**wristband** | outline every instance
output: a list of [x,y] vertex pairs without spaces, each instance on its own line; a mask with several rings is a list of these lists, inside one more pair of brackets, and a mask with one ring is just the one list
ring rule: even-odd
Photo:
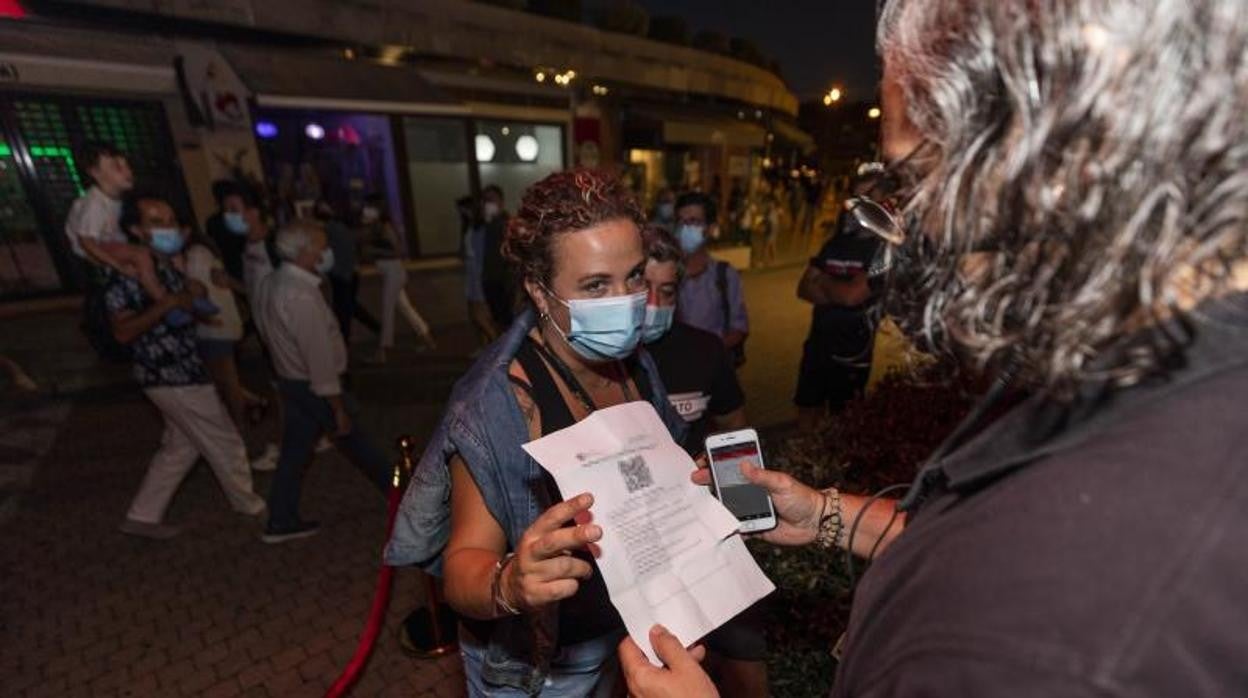
[[509,616],[521,615],[521,611],[510,604],[502,593],[501,582],[502,573],[505,568],[516,557],[514,552],[505,555],[496,562],[491,583],[491,595],[495,613],[499,616]]
[[844,527],[841,512],[841,504],[839,491],[835,488],[829,488],[821,492],[824,502],[815,539],[816,544],[824,548],[835,548],[840,544]]

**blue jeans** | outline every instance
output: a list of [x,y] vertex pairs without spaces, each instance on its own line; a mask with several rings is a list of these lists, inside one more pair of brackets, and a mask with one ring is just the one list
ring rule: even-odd
[[[613,695],[616,682],[621,678],[616,650],[625,633],[622,631],[567,647],[560,647],[551,663],[550,672],[540,693],[541,698],[606,698]],[[521,698],[530,695],[514,687],[489,685],[482,679],[481,670],[487,650],[487,640],[476,637],[461,624],[458,636],[469,698]]]
[[[304,468],[312,458],[316,445],[322,434],[332,434],[336,429],[332,408],[327,400],[311,391],[308,382],[278,379],[278,388],[283,404],[284,421],[280,454],[268,498],[269,529],[287,528],[299,523],[299,503]],[[334,440],[334,444],[384,495],[390,486],[390,466],[387,459],[372,442],[358,420],[358,405],[345,393],[342,398],[353,425],[350,433]]]

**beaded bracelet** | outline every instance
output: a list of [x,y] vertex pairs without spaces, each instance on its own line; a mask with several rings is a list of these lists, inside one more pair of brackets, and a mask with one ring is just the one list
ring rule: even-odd
[[822,491],[823,503],[817,531],[815,541],[821,548],[835,548],[840,544],[844,530],[841,508],[840,492],[835,488],[829,488]]

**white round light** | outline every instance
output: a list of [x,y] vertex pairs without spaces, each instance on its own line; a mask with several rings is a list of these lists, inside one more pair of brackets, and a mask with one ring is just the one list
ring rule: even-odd
[[487,134],[477,134],[474,139],[476,158],[479,162],[489,162],[494,159],[496,148],[492,139]]
[[325,131],[323,127],[316,123],[310,123],[305,126],[305,135],[312,140],[321,140],[325,135]]
[[537,159],[539,152],[539,144],[536,138],[531,135],[525,134],[518,137],[515,144],[515,151],[518,158],[525,162],[532,162]]

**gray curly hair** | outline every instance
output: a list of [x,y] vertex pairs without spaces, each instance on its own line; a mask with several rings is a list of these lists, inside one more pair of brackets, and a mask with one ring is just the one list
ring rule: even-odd
[[[1190,339],[1185,323],[1160,320],[1187,317],[1191,301],[1228,291],[1235,268],[1248,262],[1248,0],[887,0],[880,9],[877,47],[906,102],[906,115],[927,145],[904,213],[928,234],[906,250],[918,260],[908,315],[934,345],[951,349],[986,368],[1011,355],[1027,383],[1067,394],[1082,381],[1107,379],[1118,386],[1133,383],[1157,369]],[[1107,361],[1109,348],[1141,327],[1162,328]],[[981,267],[969,275],[958,268],[972,253],[986,250]]]

